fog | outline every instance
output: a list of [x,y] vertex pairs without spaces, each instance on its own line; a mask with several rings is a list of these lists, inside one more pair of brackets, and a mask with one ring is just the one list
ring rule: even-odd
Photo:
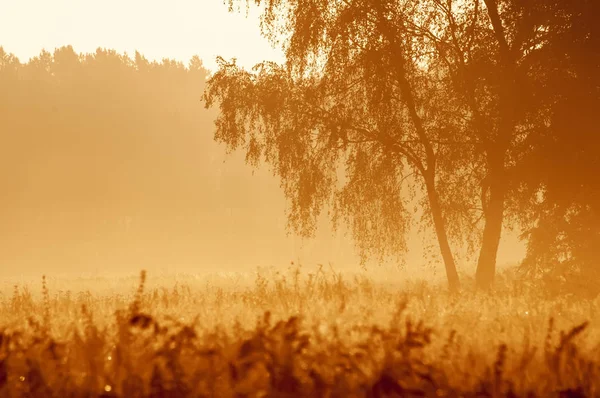
[[[322,215],[315,237],[308,239],[300,238],[287,228],[286,201],[279,183],[267,167],[251,168],[238,150],[228,154],[225,146],[214,141],[214,111],[206,111],[200,99],[208,72],[197,57],[187,66],[171,61],[151,63],[138,53],[134,59],[101,48],[94,54],[76,54],[72,48],[67,47],[44,53],[25,64],[2,50],[0,116],[3,124],[0,135],[0,182],[2,186],[0,236],[3,248],[0,252],[0,276],[80,275],[135,274],[141,269],[158,272],[250,271],[257,267],[286,266],[293,262],[313,267],[320,263],[341,270],[360,270],[359,260],[347,228],[332,231],[326,212]],[[416,235],[419,217],[415,216],[415,231],[409,240],[405,271],[413,275],[442,273],[434,244],[431,257],[424,255],[422,242],[429,237]],[[501,250],[500,264],[514,262],[523,251],[510,235],[505,244],[514,246],[515,250]],[[383,269],[375,260],[366,265],[372,270],[398,272],[398,261],[391,259]],[[465,261],[460,269],[471,270],[474,263]]]

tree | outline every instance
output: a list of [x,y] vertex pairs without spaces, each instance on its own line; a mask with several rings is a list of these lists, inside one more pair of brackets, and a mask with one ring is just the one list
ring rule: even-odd
[[579,280],[588,281],[598,281],[598,263],[600,243],[600,182],[596,176],[600,174],[600,143],[596,118],[600,103],[600,36],[595,19],[600,13],[600,3],[590,0],[576,2],[547,1],[537,7],[543,22],[546,43],[529,62],[539,71],[534,86],[535,98],[545,120],[544,127],[536,130],[531,136],[531,152],[518,170],[521,186],[522,222],[526,227],[528,242],[528,253],[523,266],[532,276],[542,273],[571,274]]
[[[411,187],[424,192],[424,204],[434,226],[451,289],[459,285],[449,240],[469,237],[479,244],[476,285],[487,290],[493,283],[500,238],[507,219],[519,222],[523,204],[534,194],[523,195],[523,182],[521,174],[523,167],[541,168],[541,163],[532,163],[534,150],[541,145],[535,138],[547,123],[547,112],[555,107],[538,89],[546,74],[561,64],[538,62],[551,45],[553,26],[561,15],[560,2],[509,0],[315,0],[306,2],[294,0],[265,0],[254,2],[263,7],[262,25],[264,35],[274,43],[282,42],[286,57],[285,66],[263,63],[251,73],[221,59],[219,71],[210,80],[205,93],[208,107],[218,102],[221,111],[215,137],[232,149],[243,146],[251,163],[264,159],[281,178],[286,195],[291,201],[290,220],[293,228],[308,230],[326,202],[335,205],[334,220],[341,214],[350,223],[361,254],[397,254],[405,248],[402,235],[407,223],[405,190],[400,188],[413,175]],[[344,164],[347,178],[338,189],[337,162]],[[230,9],[239,1],[229,0]]]
[[[423,15],[415,1],[402,11],[389,2],[342,2],[322,1],[306,3],[270,1],[262,18],[268,38],[277,40],[277,15],[284,15],[282,23],[291,33],[286,45],[287,64],[283,67],[270,63],[259,64],[252,74],[221,59],[219,71],[210,79],[205,96],[207,108],[218,101],[221,113],[216,123],[216,138],[232,149],[244,146],[249,162],[255,165],[264,159],[280,177],[285,194],[291,200],[290,225],[299,233],[310,234],[320,212],[327,203],[332,204],[334,224],[343,218],[350,225],[363,260],[370,255],[400,254],[406,249],[405,232],[411,219],[407,206],[415,189],[423,190],[427,210],[438,240],[450,288],[458,290],[459,280],[450,244],[449,231],[464,237],[463,222],[475,196],[465,155],[464,114],[443,70],[433,63],[422,37],[410,33],[413,21]],[[341,166],[345,171],[344,179],[337,176]],[[449,229],[449,221],[456,221]]]
[[[562,39],[559,32],[567,26],[570,13],[561,1],[474,0],[466,1],[437,0],[430,3],[427,16],[416,23],[416,32],[429,38],[434,47],[435,58],[445,66],[454,91],[461,99],[469,116],[468,136],[477,144],[470,153],[474,166],[479,163],[481,196],[484,223],[476,276],[478,286],[486,288],[493,282],[497,252],[503,226],[507,217],[515,225],[525,226],[526,203],[535,199],[545,164],[538,155],[547,147],[549,115],[559,112],[559,99],[565,92],[566,85],[557,80],[553,81],[563,94],[549,92],[549,77],[557,73],[562,76],[574,72],[565,67],[564,58],[552,56]],[[571,8],[591,9],[591,2],[581,2]],[[527,181],[522,178],[527,175],[533,177]],[[592,98],[587,94],[584,101]]]
[[454,95],[461,104],[461,110],[466,116],[465,134],[473,144],[468,152],[471,167],[477,171],[471,175],[472,183],[479,185],[482,226],[481,242],[476,274],[476,282],[479,287],[487,289],[492,285],[496,269],[496,259],[505,217],[506,203],[512,181],[509,174],[517,159],[520,149],[518,143],[523,133],[521,129],[528,121],[526,70],[520,67],[529,50],[528,46],[535,46],[538,42],[533,38],[534,27],[524,7],[515,1],[475,0],[471,1],[433,0],[429,2],[419,2],[427,11],[413,21],[414,35],[427,38],[427,46],[433,54],[432,58],[444,71]]

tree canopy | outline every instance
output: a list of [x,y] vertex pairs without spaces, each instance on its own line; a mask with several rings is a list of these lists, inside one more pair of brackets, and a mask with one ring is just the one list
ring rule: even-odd
[[561,120],[557,98],[565,95],[567,84],[560,84],[554,93],[544,92],[545,82],[557,68],[566,75],[580,75],[574,66],[563,64],[567,57],[547,56],[561,36],[560,32],[576,24],[576,14],[562,7],[562,2],[495,0],[354,0],[281,0],[229,1],[230,7],[254,3],[263,9],[261,24],[265,37],[285,48],[286,64],[262,63],[249,72],[232,63],[220,59],[220,69],[210,78],[205,95],[208,107],[218,104],[221,111],[216,124],[216,139],[231,148],[245,147],[249,163],[267,162],[279,176],[291,206],[289,217],[292,228],[310,234],[317,216],[327,203],[334,209],[331,220],[348,222],[362,257],[401,255],[406,249],[405,231],[411,219],[410,194],[419,195],[426,218],[436,233],[451,289],[458,289],[459,283],[451,244],[466,239],[479,249],[477,284],[487,289],[493,281],[500,236],[507,219],[526,226],[524,214],[540,213],[525,211],[526,204],[540,193],[540,174],[526,181],[523,170],[541,170],[544,166],[534,153],[542,153],[550,114]]
[[530,152],[518,171],[523,192],[521,221],[526,225],[526,236],[529,241],[529,251],[523,266],[528,273],[535,275],[542,273],[565,274],[577,280],[597,281],[600,240],[600,211],[598,207],[600,188],[600,137],[598,133],[597,114],[600,104],[600,37],[596,21],[600,11],[600,3],[592,1],[566,2],[550,1],[540,5],[538,11],[544,18],[546,28],[544,46],[531,61],[538,73],[533,91],[536,104],[543,112],[544,121],[530,136]]

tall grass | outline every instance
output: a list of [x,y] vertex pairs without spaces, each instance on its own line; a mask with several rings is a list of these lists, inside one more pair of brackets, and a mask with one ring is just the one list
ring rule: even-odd
[[121,281],[126,290],[79,289],[93,282],[63,284],[43,277],[41,286],[19,286],[0,294],[0,397],[421,397],[600,397],[600,323],[597,300],[581,300],[565,297],[546,298],[540,291],[507,281],[493,294],[467,292],[451,297],[444,289],[421,282],[398,284],[379,284],[362,275],[352,277],[321,268],[308,273],[295,266],[286,272],[258,272],[253,280],[233,277],[217,280],[190,276],[183,281],[153,278],[142,271],[136,288],[128,281]]

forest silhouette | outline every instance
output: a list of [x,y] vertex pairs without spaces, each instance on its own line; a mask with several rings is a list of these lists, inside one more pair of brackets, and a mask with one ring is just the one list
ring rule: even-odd
[[[252,172],[238,155],[225,156],[225,150],[213,142],[212,132],[215,112],[202,109],[201,97],[208,71],[197,56],[187,66],[175,61],[150,62],[137,52],[132,59],[113,50],[100,49],[90,54],[77,54],[70,45],[51,52],[44,51],[24,64],[0,47],[0,180],[2,184],[0,236],[3,242],[0,260],[4,274],[16,269],[30,274],[50,267],[56,272],[101,272],[129,271],[141,268],[201,272],[214,267],[227,270],[252,269],[296,260],[294,250],[301,242],[285,236],[284,201],[277,184],[268,171]],[[336,250],[340,242],[326,235],[324,239]]]

